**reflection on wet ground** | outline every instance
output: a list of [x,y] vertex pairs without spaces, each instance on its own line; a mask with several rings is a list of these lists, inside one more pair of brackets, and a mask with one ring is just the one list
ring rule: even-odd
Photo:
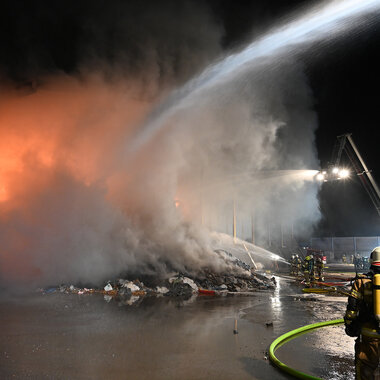
[[[315,330],[307,334],[302,335],[287,343],[276,351],[276,355],[281,361],[294,368],[303,372],[331,380],[345,379],[354,379],[354,373],[353,363],[354,357],[354,339],[345,335],[343,326],[333,326]],[[259,303],[252,308],[245,310],[247,318],[254,323],[259,323],[268,318],[272,318],[274,338],[291,330],[308,324],[335,319],[342,318],[346,307],[346,297],[336,297],[313,294],[301,294],[299,287],[290,284],[285,280],[280,278],[276,289],[269,298],[269,302]]]
[[[283,279],[278,279],[278,288],[274,291],[256,292],[253,296],[195,297],[187,301],[170,298],[147,298],[138,304],[126,305],[113,300],[107,303],[99,295],[45,294],[34,294],[28,297],[16,297],[0,301],[0,378],[33,379],[197,379],[258,379],[267,380],[288,378],[269,363],[265,354],[271,342],[280,335],[290,330],[307,324],[341,317],[345,308],[345,298],[301,294],[300,288]],[[276,354],[283,362],[305,372],[328,379],[349,379],[353,377],[353,339],[346,337],[340,326],[321,329],[295,339],[279,349]],[[238,334],[233,334],[234,320],[238,319]]]

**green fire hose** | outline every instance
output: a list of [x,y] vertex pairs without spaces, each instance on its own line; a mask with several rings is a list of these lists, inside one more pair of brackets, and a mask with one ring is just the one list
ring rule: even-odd
[[290,367],[278,360],[274,353],[280,347],[284,344],[293,339],[305,333],[318,328],[344,323],[343,318],[334,320],[307,325],[297,329],[293,330],[282,335],[272,342],[269,349],[269,357],[271,362],[275,365],[281,370],[297,378],[302,379],[307,379],[322,380],[322,379],[296,370]]

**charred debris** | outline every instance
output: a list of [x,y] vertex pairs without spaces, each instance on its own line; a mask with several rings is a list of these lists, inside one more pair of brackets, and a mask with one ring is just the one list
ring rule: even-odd
[[107,281],[100,286],[95,287],[90,285],[76,284],[78,285],[68,285],[64,284],[57,287],[50,287],[39,290],[45,294],[49,294],[57,292],[82,295],[87,294],[101,294],[107,302],[115,299],[131,305],[141,298],[154,296],[159,297],[163,296],[168,297],[174,297],[188,299],[196,295],[222,296],[242,294],[247,295],[258,290],[270,290],[275,288],[276,282],[275,277],[269,277],[265,274],[256,272],[247,264],[228,253],[224,252],[224,256],[229,263],[231,269],[226,273],[213,273],[209,269],[205,269],[195,275],[187,273],[176,273],[164,279],[159,279],[153,276],[129,276],[129,279],[122,276],[112,281]]

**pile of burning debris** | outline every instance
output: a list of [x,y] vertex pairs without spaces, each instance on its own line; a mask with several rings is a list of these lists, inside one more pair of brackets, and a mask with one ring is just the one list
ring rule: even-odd
[[148,287],[144,283],[137,279],[131,281],[124,279],[119,279],[115,281],[108,281],[103,288],[97,288],[77,287],[73,285],[63,285],[56,287],[41,290],[46,294],[57,292],[82,295],[85,294],[102,294],[105,300],[110,302],[113,298],[125,300],[129,304],[131,304],[141,297],[150,296],[162,296],[181,297],[187,299],[195,294],[204,295],[220,295],[241,294],[258,290],[274,289],[275,285],[275,279],[257,273],[253,273],[248,276],[225,275],[217,274],[205,271],[200,278],[191,278],[180,273],[165,280],[161,284],[154,287]]
[[[203,295],[218,295],[241,294],[261,290],[274,289],[276,281],[274,277],[269,278],[264,274],[260,274],[256,272],[252,272],[250,266],[225,251],[221,252],[220,249],[217,253],[230,263],[232,269],[229,274],[221,274],[213,273],[207,269],[196,275],[191,276],[187,274],[179,273],[163,280],[152,279],[142,282],[142,278],[131,281],[123,278],[112,281],[108,281],[98,288],[69,285],[64,285],[41,290],[45,294],[57,292],[82,295],[85,294],[102,294],[105,300],[109,301],[114,298],[130,304],[134,303],[136,300],[146,296],[162,296],[181,297],[187,299],[196,294]],[[145,282],[150,284],[148,286],[143,283]]]

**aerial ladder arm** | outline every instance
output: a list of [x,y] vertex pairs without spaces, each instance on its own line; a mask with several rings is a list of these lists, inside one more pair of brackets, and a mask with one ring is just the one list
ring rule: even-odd
[[347,155],[350,160],[352,165],[362,184],[369,196],[372,202],[375,207],[378,214],[380,217],[380,190],[371,172],[367,167],[357,147],[352,138],[351,134],[345,134],[337,137],[339,143],[335,146],[333,158],[335,158],[334,163],[336,167],[339,167],[342,152],[345,151]]

